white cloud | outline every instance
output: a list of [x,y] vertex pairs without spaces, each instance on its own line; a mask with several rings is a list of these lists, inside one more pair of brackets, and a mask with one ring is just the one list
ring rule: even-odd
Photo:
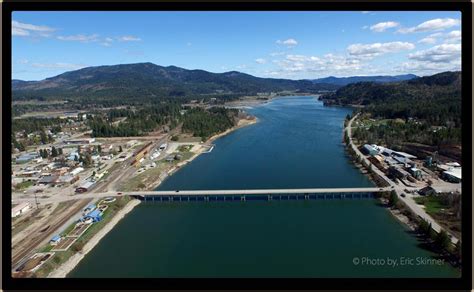
[[127,35],[129,36],[123,36],[118,38],[119,41],[127,42],[130,41],[141,41],[141,38],[133,36]]
[[430,62],[433,63],[448,63],[456,61],[461,59],[461,44],[441,44],[426,50],[418,51],[414,53],[408,55],[408,58],[413,60]]
[[55,29],[47,26],[36,25],[14,21],[13,19],[12,24],[12,35],[15,36],[24,36],[37,35],[45,37],[49,37],[51,32],[55,31]]
[[67,41],[77,41],[85,43],[89,42],[93,42],[98,41],[99,34],[86,35],[82,34],[77,34],[79,35],[60,36],[57,37],[58,40]]
[[370,11],[361,11],[362,14],[366,14],[370,13]]
[[277,40],[276,43],[282,45],[288,46],[289,47],[293,47],[297,45],[298,43],[295,39],[291,38],[284,40],[285,41],[280,40]]
[[436,18],[438,19],[433,19],[422,23],[414,27],[404,28],[399,29],[398,32],[401,33],[412,33],[423,32],[438,31],[460,25],[460,21],[459,19],[447,18]]
[[80,64],[76,64],[57,62],[59,63],[32,63],[31,66],[36,68],[53,69],[64,69],[75,70],[87,67],[87,65]]
[[356,56],[364,58],[370,58],[384,54],[388,53],[392,53],[399,52],[405,50],[411,50],[415,48],[414,44],[407,42],[402,42],[399,41],[395,42],[382,43],[362,44],[354,44],[350,45],[347,49],[350,55]]
[[259,58],[255,59],[255,62],[259,64],[265,64],[266,62],[266,60],[262,58]]
[[419,41],[418,42],[418,43],[429,44],[433,44],[437,42],[437,39],[433,37],[426,37],[424,38]]
[[389,21],[387,22],[381,22],[371,26],[370,29],[371,30],[375,32],[382,32],[390,28],[393,28],[399,26],[399,22]]

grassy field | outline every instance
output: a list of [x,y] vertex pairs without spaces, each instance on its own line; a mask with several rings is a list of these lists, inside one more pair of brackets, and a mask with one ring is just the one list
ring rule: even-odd
[[[34,273],[33,277],[45,277],[51,272],[69,259],[69,258],[82,249],[87,242],[116,215],[116,213],[124,207],[132,198],[125,196],[123,197],[117,198],[117,200],[107,205],[110,206],[106,209],[102,217],[102,220],[93,224],[78,239],[67,251],[56,252],[51,260],[50,260],[44,264]],[[41,252],[45,252],[51,250],[52,248],[51,244],[47,244],[40,249]],[[74,227],[76,223],[73,223],[63,232],[60,234],[64,235],[71,231]]]
[[26,189],[32,186],[33,184],[33,182],[31,181],[23,181],[25,182],[18,183],[15,188],[17,190],[21,190]]
[[424,205],[425,207],[426,212],[431,215],[438,213],[443,210],[447,208],[449,208],[449,206],[443,204],[439,197],[431,195],[432,196],[418,197],[414,198],[414,199],[417,204]]

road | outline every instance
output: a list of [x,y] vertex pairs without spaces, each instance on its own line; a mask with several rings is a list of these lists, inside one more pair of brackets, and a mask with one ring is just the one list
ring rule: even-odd
[[[121,196],[129,195],[130,196],[145,196],[149,195],[160,196],[180,196],[178,195],[187,196],[218,195],[246,195],[295,194],[320,194],[343,193],[365,193],[382,192],[391,191],[390,187],[381,188],[377,187],[372,187],[368,188],[318,188],[296,189],[254,189],[232,190],[191,190],[169,191],[143,191],[121,192],[114,191],[98,192],[97,191],[75,195],[38,199],[38,201],[44,204],[51,203],[58,203],[72,200],[89,199],[96,199],[108,197]],[[14,202],[23,202],[32,199],[22,198]]]
[[[402,201],[417,215],[425,220],[429,223],[431,223],[433,229],[438,233],[442,230],[444,230],[431,216],[427,214],[425,210],[419,205],[415,202],[412,196],[408,196],[402,197],[401,194],[403,194],[405,189],[412,191],[418,190],[420,188],[409,187],[402,185],[397,184],[386,176],[384,172],[383,172],[374,165],[372,165],[372,170],[379,176],[387,182],[397,194],[398,198]],[[345,129],[349,137],[350,145],[357,155],[360,155],[367,166],[370,162],[367,158],[357,147],[353,142],[352,137],[352,122],[359,116],[359,112],[349,121]],[[450,235],[451,240],[455,245],[458,241],[457,238],[447,230],[445,230]]]

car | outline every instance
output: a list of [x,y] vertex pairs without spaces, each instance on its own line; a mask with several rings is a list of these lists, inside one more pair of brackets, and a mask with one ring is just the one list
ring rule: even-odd
[[177,193],[180,191],[178,190],[174,191]]
[[120,192],[117,192],[117,195],[122,195],[124,193]]
[[404,198],[407,196],[403,193],[402,192],[401,197],[405,197]]

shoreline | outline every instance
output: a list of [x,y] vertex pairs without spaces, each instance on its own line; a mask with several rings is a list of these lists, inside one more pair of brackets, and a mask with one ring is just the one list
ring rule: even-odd
[[[137,199],[133,199],[125,205],[113,218],[86,243],[81,251],[73,255],[59,267],[48,275],[47,278],[65,278],[80,262],[100,241],[104,237],[129,213],[142,202]],[[164,173],[167,175],[162,179],[158,175],[157,181],[146,189],[155,189],[168,177],[174,174],[178,170],[205,152],[205,148],[201,147],[192,157],[177,164]],[[208,144],[238,129],[257,123],[258,119],[256,117],[252,119],[240,119],[235,126],[221,133],[212,136],[205,142],[202,144]]]
[[133,199],[125,205],[113,218],[86,243],[81,251],[73,255],[57,269],[51,272],[46,278],[65,278],[79,263],[100,241],[104,237],[129,213],[141,202],[137,199]]

